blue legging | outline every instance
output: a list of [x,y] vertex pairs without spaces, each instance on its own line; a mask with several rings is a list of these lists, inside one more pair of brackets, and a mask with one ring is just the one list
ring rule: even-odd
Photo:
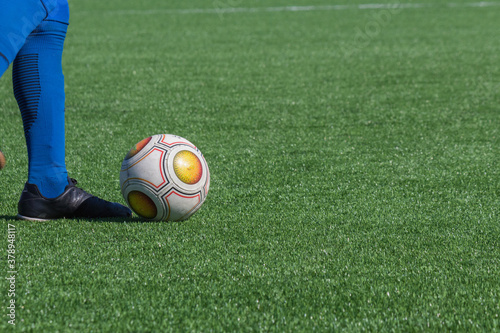
[[0,71],[2,75],[10,63],[14,61],[12,73],[14,92],[23,120],[29,160],[28,182],[37,185],[42,195],[52,199],[61,194],[69,183],[65,163],[65,132],[64,119],[65,103],[64,80],[61,63],[64,42],[69,21],[69,10],[67,0],[0,0],[0,67]]
[[47,20],[55,21],[67,24],[69,23],[69,10],[67,0],[0,0],[0,76],[2,76],[9,65],[15,58],[17,54],[24,44],[27,38],[31,33],[42,21]]

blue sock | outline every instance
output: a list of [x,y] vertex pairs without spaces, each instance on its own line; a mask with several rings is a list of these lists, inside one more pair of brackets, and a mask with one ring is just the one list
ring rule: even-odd
[[64,78],[61,65],[63,46],[68,24],[56,21],[45,20],[28,36],[24,45],[16,56],[13,67],[13,77],[14,91],[22,116],[28,152],[29,165],[28,178],[28,183],[37,185],[42,195],[48,198],[54,198],[63,193],[68,182],[68,176],[65,164],[65,122],[64,118],[65,106]]

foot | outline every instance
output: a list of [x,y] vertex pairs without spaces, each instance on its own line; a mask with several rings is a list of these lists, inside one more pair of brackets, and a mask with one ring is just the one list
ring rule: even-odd
[[70,179],[70,183],[66,187],[64,192],[59,196],[53,199],[45,198],[40,192],[36,185],[27,183],[26,184],[18,204],[18,218],[26,220],[41,221],[63,218],[90,218],[94,219],[103,218],[111,218],[115,217],[124,218],[131,217],[132,214],[130,209],[120,204],[106,201],[94,196],[75,186],[78,182],[74,179]]

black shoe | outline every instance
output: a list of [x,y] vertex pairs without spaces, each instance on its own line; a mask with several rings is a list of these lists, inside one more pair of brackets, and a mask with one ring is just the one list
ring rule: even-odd
[[70,179],[70,184],[66,186],[65,191],[59,196],[52,199],[44,197],[40,192],[37,185],[26,183],[18,205],[18,218],[26,220],[41,221],[63,218],[90,218],[94,219],[101,218],[110,218],[115,217],[124,218],[131,217],[132,213],[130,209],[120,204],[106,201],[94,196],[75,186],[78,182],[74,179]]

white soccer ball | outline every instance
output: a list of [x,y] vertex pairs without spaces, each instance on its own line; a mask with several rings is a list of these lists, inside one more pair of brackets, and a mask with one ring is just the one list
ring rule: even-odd
[[166,134],[152,136],[141,141],[132,148],[126,156],[122,164],[120,175],[121,192],[129,207],[138,215],[148,220],[163,221],[178,221],[187,219],[199,209],[205,200],[209,190],[210,178],[208,166],[201,152],[190,142],[182,137]]

